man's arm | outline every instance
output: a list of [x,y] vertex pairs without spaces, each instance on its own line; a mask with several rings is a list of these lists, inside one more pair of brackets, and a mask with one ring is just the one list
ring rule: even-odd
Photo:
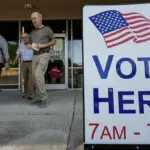
[[16,64],[20,57],[21,56],[17,54],[13,62],[14,66]]
[[56,45],[56,39],[52,39],[49,43],[45,44],[45,47],[50,47],[51,46]]
[[48,34],[50,41],[49,43],[46,43],[45,47],[48,47],[56,45],[56,39],[54,33],[50,27],[48,27],[47,31],[48,29]]
[[49,43],[41,44],[39,43],[38,45],[37,43],[37,47],[38,49],[43,48],[49,47],[55,45],[56,45],[56,39],[52,39]]
[[32,44],[32,40],[31,37],[32,31],[29,37],[29,42],[26,46],[29,50],[33,50]]
[[20,43],[16,52],[16,56],[13,62],[13,66],[14,64],[15,66],[18,61],[21,55],[21,45]]
[[5,62],[8,62],[9,60],[9,54],[8,49],[8,45],[5,39],[3,37],[2,40],[2,46],[3,58]]
[[3,37],[2,39],[2,49],[4,62],[5,69],[8,69],[9,67],[9,58],[8,45],[5,39]]
[[49,47],[55,45],[56,45],[56,39],[52,30],[50,27],[46,27],[48,37],[49,37],[50,42],[43,44],[42,43],[40,48],[44,48]]

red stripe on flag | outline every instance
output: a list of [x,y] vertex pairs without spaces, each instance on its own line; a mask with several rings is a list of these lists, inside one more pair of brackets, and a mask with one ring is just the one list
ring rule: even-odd
[[130,40],[136,38],[133,36],[130,37],[124,40],[114,44],[107,46],[109,48],[116,46],[120,44],[122,44]]
[[126,28],[121,28],[121,29],[109,34],[105,35],[104,34],[104,38],[107,38],[117,34],[123,31],[128,30],[128,27],[124,27]]
[[132,31],[135,33],[140,33],[148,30],[149,32],[150,28],[149,26],[148,28],[140,29],[142,30]]
[[150,32],[146,33],[142,35],[137,35],[138,38],[149,36],[150,36]]
[[143,18],[147,21],[150,21],[148,19],[142,16],[133,16],[131,17],[125,17],[125,18],[127,21],[135,19],[138,19],[141,18],[139,19]]
[[135,38],[134,42],[136,43],[140,43],[145,42],[150,40],[150,38],[145,38],[147,39],[137,40],[139,39],[136,40]]
[[106,39],[106,41],[107,43],[115,41],[120,39],[121,38],[122,38],[130,34],[131,34],[131,32],[127,32],[117,37],[107,41]]
[[139,14],[135,12],[130,12],[132,13],[124,13],[121,15],[125,16]]
[[136,20],[138,21],[129,22],[130,25],[135,24],[141,22],[147,22],[144,20]]
[[144,23],[146,24],[142,24],[130,27],[132,29],[140,28],[141,27],[148,26],[149,25],[150,27],[150,23]]

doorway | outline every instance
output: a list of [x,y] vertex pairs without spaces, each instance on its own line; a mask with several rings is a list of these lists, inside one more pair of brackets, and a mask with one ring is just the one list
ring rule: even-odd
[[47,70],[45,76],[46,88],[49,89],[64,89],[68,88],[68,60],[67,41],[66,34],[62,33],[63,34],[55,34],[56,39],[57,43],[56,45],[50,48],[50,58]]

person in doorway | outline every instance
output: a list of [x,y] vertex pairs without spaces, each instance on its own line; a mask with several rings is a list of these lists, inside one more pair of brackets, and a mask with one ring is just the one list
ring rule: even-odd
[[44,76],[48,66],[48,63],[50,59],[50,55],[49,50],[50,52],[50,46],[52,46],[56,44],[56,40],[53,32],[51,28],[42,24],[42,15],[38,12],[34,12],[31,14],[31,18],[33,25],[35,28],[30,34],[30,40],[31,44],[27,47],[34,50],[32,62],[32,72],[33,80],[35,84],[35,86],[37,97],[31,102],[33,103],[39,101],[40,101],[40,108],[43,108],[48,106],[48,97],[46,91],[45,83],[45,79]]
[[[0,37],[0,75],[1,77],[2,68],[5,67],[6,71],[9,67],[9,58],[8,45],[6,40],[1,34]],[[1,88],[0,90],[1,92]]]
[[32,80],[32,62],[33,50],[27,48],[27,46],[29,43],[29,35],[27,33],[23,33],[21,36],[21,38],[23,42],[20,44],[16,53],[16,56],[14,60],[14,64],[16,64],[16,63],[19,59],[20,57],[22,64],[21,62],[22,73],[24,81],[24,89],[23,98],[28,98],[29,100],[33,100],[32,99],[34,88]]

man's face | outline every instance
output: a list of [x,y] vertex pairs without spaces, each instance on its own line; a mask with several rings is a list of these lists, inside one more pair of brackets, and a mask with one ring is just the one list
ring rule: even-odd
[[35,13],[34,12],[31,16],[31,19],[33,24],[35,28],[39,28],[41,26],[42,22],[41,18],[39,18],[39,16]]
[[25,44],[29,43],[29,36],[26,34],[22,34],[22,37],[21,37],[24,43]]

